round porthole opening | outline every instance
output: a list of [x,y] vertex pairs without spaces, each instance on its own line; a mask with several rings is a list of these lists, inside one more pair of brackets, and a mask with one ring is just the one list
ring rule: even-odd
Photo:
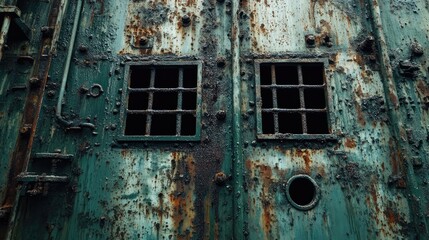
[[319,199],[320,190],[317,184],[310,176],[302,174],[294,176],[288,180],[287,185],[287,197],[290,203],[296,208],[300,210],[308,210],[313,208],[317,203]]

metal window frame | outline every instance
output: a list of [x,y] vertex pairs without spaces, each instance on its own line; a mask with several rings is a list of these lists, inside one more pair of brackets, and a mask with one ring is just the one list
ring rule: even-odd
[[[327,58],[295,58],[291,59],[258,59],[254,60],[256,93],[256,121],[257,139],[280,139],[303,140],[315,140],[319,139],[332,140],[338,139],[336,135],[332,134],[332,126],[333,118],[330,109],[333,109],[332,102],[332,95],[329,82],[326,77],[326,73],[329,63]],[[261,81],[261,77],[260,68],[261,64],[289,64],[292,66],[302,66],[299,64],[306,64],[310,63],[319,63],[323,64],[323,78],[324,82],[323,87],[325,92],[326,110],[316,109],[307,109],[303,106],[304,102],[303,100],[304,96],[303,92],[304,88],[309,88],[314,87],[321,88],[322,85],[304,85],[302,81],[302,73],[298,85],[294,85],[293,88],[299,88],[300,104],[300,108],[296,109],[278,109],[276,105],[276,101],[273,101],[273,106],[272,108],[273,112],[296,112],[300,113],[304,112],[319,111],[326,112],[327,116],[328,132],[327,134],[314,134],[302,133],[298,134],[288,133],[278,133],[278,119],[274,119],[274,125],[275,133],[271,134],[263,133],[262,122],[262,112],[264,111],[262,108]],[[276,91],[273,91],[273,99],[276,99]],[[288,88],[289,85],[285,85],[277,88]],[[302,121],[307,125],[305,117]],[[303,132],[306,132],[304,126],[303,127]]]
[[[199,141],[201,138],[202,91],[202,61],[142,61],[138,62],[129,62],[125,64],[125,75],[122,96],[124,104],[121,109],[120,117],[121,117],[121,135],[118,139],[118,141]],[[180,109],[170,110],[128,110],[128,98],[130,91],[130,69],[134,66],[171,66],[180,68],[180,66],[197,66],[197,82],[196,91],[197,95],[196,108],[195,110],[184,110]],[[125,135],[126,119],[129,111],[142,113],[146,112],[151,113],[157,113],[166,112],[177,115],[179,113],[195,112],[196,120],[195,135],[189,135],[183,136],[177,135],[177,131],[180,131],[180,127],[178,130],[177,124],[181,124],[181,117],[176,118],[176,135]],[[165,89],[153,89],[156,91],[177,91],[179,98],[182,94],[182,90],[187,92],[187,89],[182,89],[183,85],[179,86],[181,81],[183,84],[183,78],[179,72],[179,84],[178,88],[172,89],[167,88]],[[181,108],[182,102],[178,100],[178,107]],[[148,120],[146,122],[146,129],[148,129]],[[151,87],[153,87],[152,81],[155,79],[151,79]],[[146,91],[142,89],[141,91]]]

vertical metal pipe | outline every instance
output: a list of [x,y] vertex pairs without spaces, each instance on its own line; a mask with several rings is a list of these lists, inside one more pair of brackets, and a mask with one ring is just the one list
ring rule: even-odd
[[62,116],[62,107],[68,76],[69,71],[71,63],[72,55],[76,39],[80,16],[82,11],[83,1],[85,0],[79,0],[77,3],[76,11],[74,19],[72,31],[72,35],[70,41],[65,63],[64,70],[62,78],[60,91],[56,109],[56,116],[58,120],[66,125],[70,125],[71,123],[64,120]]
[[234,239],[244,239],[243,230],[245,227],[245,208],[244,210],[245,195],[243,187],[244,170],[243,147],[242,129],[241,110],[242,103],[241,90],[240,61],[240,41],[239,36],[240,30],[239,17],[240,1],[232,1],[232,6],[231,15],[232,21],[231,32],[233,33],[231,37],[232,63],[232,81],[233,121],[233,142],[232,146],[233,150],[233,162],[234,186],[233,209],[234,220],[233,221],[233,233]]
[[3,53],[6,40],[10,25],[11,21],[11,16],[7,15],[4,18],[4,20],[1,28],[0,37],[0,62],[2,59]]

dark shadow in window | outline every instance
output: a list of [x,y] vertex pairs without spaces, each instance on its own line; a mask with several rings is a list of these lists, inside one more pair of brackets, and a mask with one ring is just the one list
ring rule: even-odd
[[176,135],[176,115],[174,114],[154,114],[152,116],[151,131],[151,135],[158,135],[162,136],[163,135],[168,135],[173,136],[171,135]]
[[308,134],[329,134],[328,124],[327,115],[324,111],[320,113],[307,113],[307,128]]
[[301,113],[289,113],[281,112],[283,113],[279,113],[279,132],[282,133],[301,134],[303,133],[301,117]]
[[128,114],[126,119],[125,134],[126,135],[145,135],[145,134],[146,128],[145,130],[146,124],[146,115],[142,114]]
[[133,88],[149,88],[150,86],[151,69],[147,66],[131,66],[130,69],[130,87]]

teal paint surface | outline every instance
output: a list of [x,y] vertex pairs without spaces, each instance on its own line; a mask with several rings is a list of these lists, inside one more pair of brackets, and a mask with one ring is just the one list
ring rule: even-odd
[[[72,159],[52,163],[51,159],[31,159],[27,171],[40,175],[69,176],[69,183],[32,183],[22,186],[10,229],[12,239],[248,239],[362,239],[423,238],[427,236],[426,212],[428,201],[426,173],[427,167],[427,116],[429,93],[427,78],[427,36],[429,11],[424,1],[357,2],[343,1],[311,1],[293,4],[283,1],[243,1],[239,2],[187,1],[98,1],[83,1],[82,9],[76,9],[77,1],[69,1],[51,66],[31,154],[46,153],[72,154]],[[121,115],[128,101],[124,92],[127,64],[148,61],[201,61],[202,65],[201,133],[200,141],[152,141],[149,137],[140,142],[122,140],[124,120]],[[259,60],[328,59],[325,68],[330,135],[316,137],[306,136],[296,139],[257,139],[256,107],[260,100],[256,98],[255,63]],[[10,51],[0,63],[0,123],[1,127],[0,196],[4,197],[8,168],[19,130],[26,90],[8,91],[12,83],[26,85],[31,67],[15,64],[21,44],[10,44]],[[287,181],[296,174],[307,174],[320,185],[320,199],[313,209],[304,212],[293,207],[287,197]],[[46,24],[47,19],[40,18],[40,12],[49,10],[51,2],[19,2],[24,21],[34,29],[32,41],[25,43],[33,54],[40,46],[39,29]],[[76,12],[81,10],[67,81],[61,114],[68,126],[57,120],[56,108]],[[88,96],[82,89],[90,88],[98,83],[105,91],[98,97]],[[307,34],[315,35],[315,45],[309,47],[305,40]],[[140,46],[141,37],[149,39],[150,48]],[[181,22],[184,15],[190,16],[191,24],[187,27]],[[220,112],[226,113],[225,118],[218,117]],[[374,43],[366,40],[375,37]]]

